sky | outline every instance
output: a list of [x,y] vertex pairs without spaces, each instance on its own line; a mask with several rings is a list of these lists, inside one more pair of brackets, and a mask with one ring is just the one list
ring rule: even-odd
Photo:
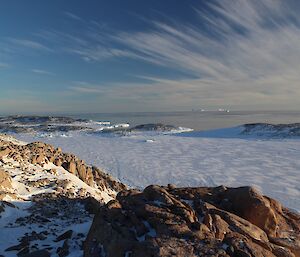
[[208,109],[225,108],[233,110],[300,110],[300,2],[296,0],[186,0],[182,1],[166,0],[88,0],[53,0],[49,1],[31,0],[0,0],[0,114],[35,113],[82,113],[183,111],[203,108]]

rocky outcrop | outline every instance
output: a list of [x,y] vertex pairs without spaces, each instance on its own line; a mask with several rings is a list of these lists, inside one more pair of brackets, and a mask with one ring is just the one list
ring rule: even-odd
[[102,191],[106,190],[106,189],[118,192],[127,189],[125,185],[117,181],[109,175],[97,168],[86,164],[85,162],[74,155],[67,153],[63,153],[60,148],[55,148],[51,145],[40,142],[36,142],[23,145],[21,144],[15,144],[8,141],[0,140],[0,159],[5,157],[13,159],[15,161],[23,163],[26,162],[36,165],[44,166],[50,162],[53,163],[57,166],[61,166],[68,171],[74,175],[78,177],[83,181],[90,186],[97,188]]
[[143,192],[136,190],[123,191],[118,194],[116,200],[111,201],[100,209],[95,217],[84,246],[84,257],[103,256],[109,257],[168,256],[180,256],[184,257],[205,256],[270,256],[285,257],[300,256],[300,216],[281,206],[279,202],[267,197],[263,196],[251,187],[229,188],[224,187],[208,188],[179,188],[169,185],[168,187],[152,186],[147,187]]
[[300,135],[300,123],[280,124],[257,123],[256,123],[250,123],[252,124],[247,124],[243,125],[243,130],[240,135],[249,135],[261,137],[263,136],[277,138],[284,138],[299,137]]
[[87,126],[89,121],[81,119],[74,119],[70,117],[63,117],[41,116],[8,116],[6,117],[0,117],[0,131],[3,133],[29,133],[42,132],[46,133],[57,132],[83,131],[91,131],[92,129],[91,127]]
[[152,123],[150,124],[141,124],[134,127],[130,130],[133,131],[139,130],[146,131],[169,131],[174,130],[179,128],[172,125],[167,125],[160,123]]
[[[0,236],[3,240],[0,249],[0,256],[71,256],[81,256],[73,251],[81,251],[87,232],[87,227],[91,224],[94,214],[99,210],[100,206],[111,199],[115,198],[116,193],[126,188],[125,186],[100,170],[87,164],[72,154],[63,153],[61,149],[39,142],[27,144],[5,135],[0,135],[0,218],[1,222],[0,231]],[[16,237],[6,241],[5,234],[12,234]]]

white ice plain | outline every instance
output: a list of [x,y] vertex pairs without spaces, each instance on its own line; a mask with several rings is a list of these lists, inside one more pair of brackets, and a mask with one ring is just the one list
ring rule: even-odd
[[179,135],[166,135],[155,133],[136,133],[125,136],[111,136],[91,135],[80,133],[75,133],[70,137],[40,137],[29,135],[17,135],[17,138],[28,142],[40,140],[62,148],[66,152],[70,152],[77,155],[88,163],[103,169],[125,183],[133,187],[142,188],[150,184],[157,184],[164,185],[171,183],[180,186],[216,186],[220,185],[231,186],[243,186],[250,185],[256,187],[264,194],[281,201],[284,206],[300,212],[300,139],[270,139],[201,137],[196,133],[189,136]]

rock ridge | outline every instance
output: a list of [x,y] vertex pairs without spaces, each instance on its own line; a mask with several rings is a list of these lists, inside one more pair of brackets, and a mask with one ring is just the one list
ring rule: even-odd
[[61,149],[41,142],[27,143],[19,141],[10,136],[0,134],[0,256],[25,256],[29,257],[40,256],[57,256],[61,257],[70,256],[82,256],[82,245],[93,219],[94,214],[102,205],[115,197],[117,192],[126,189],[126,186],[99,169],[87,164],[73,154],[63,153]]
[[211,188],[207,187],[189,188],[177,188],[171,185],[167,187],[151,185],[141,191],[133,189],[120,192],[116,198],[101,208],[95,217],[84,246],[85,257],[101,256],[112,257],[126,256],[131,257],[177,256],[181,257],[210,256],[238,256],[285,257],[300,256],[300,216],[283,207],[280,203],[268,197],[262,195],[252,187],[227,188],[223,186]]
[[73,154],[67,153],[62,152],[61,148],[54,148],[52,145],[41,142],[35,142],[27,144],[16,144],[12,142],[3,140],[0,139],[0,159],[6,157],[18,162],[24,163],[28,162],[34,165],[46,166],[49,162],[59,167],[61,166],[68,171],[74,175],[78,177],[84,182],[90,186],[95,187],[101,190],[109,189],[118,192],[127,188],[125,185],[117,181],[112,177],[94,166],[87,165],[84,161],[80,159]]

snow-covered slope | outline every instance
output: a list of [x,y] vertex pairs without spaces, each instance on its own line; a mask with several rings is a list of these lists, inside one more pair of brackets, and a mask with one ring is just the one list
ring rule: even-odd
[[[112,199],[116,192],[108,188],[102,189],[95,185],[94,187],[90,186],[85,183],[78,177],[66,170],[61,166],[56,166],[51,162],[39,164],[29,162],[26,143],[16,140],[11,137],[0,135],[0,255],[6,257],[33,252],[37,250],[46,251],[53,256],[82,256],[82,244],[90,227],[93,217],[93,215],[87,211],[85,205],[93,203],[90,199],[93,198],[103,203],[107,202]],[[15,146],[15,152],[8,154],[4,149],[8,146],[11,148]],[[23,152],[17,152],[18,146],[24,146]],[[39,256],[48,256],[45,252],[41,252]],[[19,155],[26,154],[26,157],[19,159]]]
[[[89,163],[102,168],[125,183],[134,187],[144,187],[150,184],[157,184],[164,185],[171,183],[183,186],[216,186],[222,184],[229,186],[242,186],[253,185],[267,195],[279,200],[290,208],[300,211],[300,189],[299,185],[300,177],[300,141],[296,139],[275,139],[263,137],[245,138],[229,136],[225,138],[195,132],[172,135],[166,135],[159,133],[141,133],[132,133],[125,136],[108,136],[77,134],[72,137],[64,138],[59,137],[53,138],[44,138],[43,140],[56,146],[60,146],[65,151],[73,152]],[[18,135],[19,138],[27,141],[38,140],[27,135]],[[239,127],[230,131],[236,134],[241,131]],[[215,135],[220,135],[219,131]]]
[[222,138],[243,138],[265,139],[296,138],[300,138],[300,123],[284,124],[279,124],[257,123],[251,124],[246,124],[234,127],[218,129],[205,131],[194,131],[184,134],[184,136],[189,137],[201,137]]

